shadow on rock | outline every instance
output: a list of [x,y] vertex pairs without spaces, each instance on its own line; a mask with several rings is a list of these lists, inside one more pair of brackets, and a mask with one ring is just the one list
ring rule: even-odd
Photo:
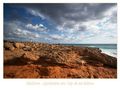
[[33,63],[37,65],[48,66],[65,66],[65,64],[57,63],[53,61],[55,61],[54,58],[52,58],[45,56],[41,56],[38,60]]
[[54,62],[55,61],[54,58],[50,58],[46,56],[43,56],[39,58],[36,60],[32,60],[27,58],[23,58],[23,56],[19,57],[14,57],[13,59],[9,59],[5,61],[4,60],[4,65],[7,66],[19,66],[32,64],[35,65],[39,65],[47,67],[48,66],[57,66],[64,67],[67,65],[63,64],[62,64]]
[[19,57],[15,57],[15,58],[4,61],[4,65],[12,65],[17,66],[26,65],[27,63],[28,62],[24,60]]

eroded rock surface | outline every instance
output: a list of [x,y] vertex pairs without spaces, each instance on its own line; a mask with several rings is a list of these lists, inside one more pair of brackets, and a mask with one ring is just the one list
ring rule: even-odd
[[13,42],[5,41],[4,44],[4,78],[117,78],[117,58],[109,56],[109,55],[102,53],[100,49],[96,48],[81,47],[69,46],[60,45],[56,45],[41,43],[21,42]]

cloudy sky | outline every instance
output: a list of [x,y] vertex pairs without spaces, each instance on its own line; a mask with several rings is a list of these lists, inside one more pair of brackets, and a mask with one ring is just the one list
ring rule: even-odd
[[95,4],[89,3],[85,3],[87,4],[81,3],[74,4],[76,3],[72,4],[4,4],[4,39],[7,40],[29,41],[31,41],[30,40],[39,42],[56,43],[75,43],[79,44],[98,43],[117,43],[117,4],[113,3],[93,3]]

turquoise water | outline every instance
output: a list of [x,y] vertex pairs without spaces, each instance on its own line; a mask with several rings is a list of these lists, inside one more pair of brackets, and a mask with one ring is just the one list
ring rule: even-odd
[[102,53],[105,53],[111,56],[116,57],[117,57],[117,44],[65,44],[63,45],[72,46],[70,45],[75,46],[87,47],[100,48],[102,51]]

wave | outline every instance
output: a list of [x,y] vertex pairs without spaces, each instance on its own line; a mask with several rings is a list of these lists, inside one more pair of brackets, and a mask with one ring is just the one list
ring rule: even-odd
[[116,57],[117,57],[117,49],[100,49],[103,51],[101,52],[111,56]]
[[97,46],[88,46],[91,47],[95,48]]

